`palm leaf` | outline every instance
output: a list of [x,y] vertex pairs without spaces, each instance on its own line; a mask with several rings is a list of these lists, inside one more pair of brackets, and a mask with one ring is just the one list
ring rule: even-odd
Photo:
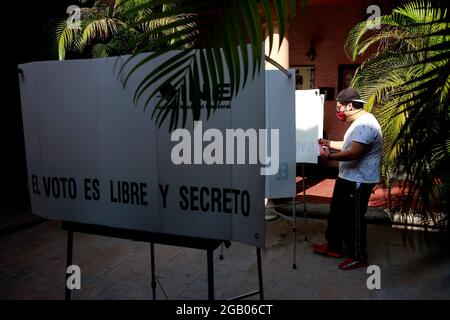
[[[447,11],[435,6],[431,2],[421,1],[412,1],[380,18],[382,28],[375,33],[369,32],[364,22],[357,24],[350,32],[345,46],[347,54],[354,59],[367,51],[370,47],[377,46],[375,51],[358,69],[352,83],[370,103],[368,108],[373,108],[376,104],[376,114],[383,129],[386,145],[383,154],[383,173],[388,185],[392,185],[396,178],[391,174],[391,170],[404,172],[404,181],[408,187],[407,197],[402,209],[405,214],[413,213],[421,215],[425,222],[440,221],[448,228],[450,206],[448,202],[440,203],[435,201],[436,197],[443,199],[449,199],[450,182],[448,170],[450,163],[449,141],[450,111],[450,68],[449,64],[450,30],[447,20]],[[436,183],[436,177],[439,177],[440,183]],[[442,209],[445,215],[442,221]]]
[[[145,32],[140,36],[150,38],[158,34],[163,34],[158,40],[154,41],[132,55],[120,68],[119,73],[127,72],[124,85],[144,66],[168,51],[177,48],[193,54],[192,59],[182,58],[184,62],[190,61],[189,69],[181,69],[176,59],[169,59],[163,67],[141,79],[135,97],[138,101],[146,95],[145,107],[154,99],[158,90],[170,85],[174,90],[175,99],[160,99],[153,103],[160,109],[156,112],[158,124],[172,112],[170,129],[175,128],[174,113],[178,114],[183,105],[174,106],[174,103],[183,101],[179,97],[185,92],[189,93],[192,105],[191,110],[194,120],[199,120],[203,97],[209,116],[212,106],[217,107],[224,98],[223,88],[225,79],[229,80],[231,97],[236,96],[245,85],[251,72],[253,79],[261,69],[263,58],[263,38],[265,34],[262,23],[267,22],[270,46],[272,46],[274,27],[274,16],[279,22],[280,38],[285,35],[288,19],[294,16],[295,0],[259,1],[255,0],[243,1],[178,1],[179,5],[157,12],[154,5],[165,5],[173,2],[160,0],[134,8],[130,11],[146,9],[153,13],[135,23],[148,23],[157,19],[178,18],[176,23],[180,25],[184,19],[190,25],[182,30],[173,30],[173,26],[163,25]],[[179,48],[183,37],[193,41],[195,48]],[[176,73],[185,72],[185,77],[173,77],[172,82],[168,81],[171,77],[167,72],[172,69]],[[139,59],[137,53],[156,50],[157,54],[151,54]],[[132,68],[126,68],[134,59],[138,59]],[[155,87],[154,83],[162,83]],[[173,43],[179,44],[174,48]]]

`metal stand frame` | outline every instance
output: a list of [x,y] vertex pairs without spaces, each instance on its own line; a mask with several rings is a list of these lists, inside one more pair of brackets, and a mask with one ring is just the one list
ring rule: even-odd
[[307,214],[306,197],[305,178],[304,167],[304,163],[302,163],[302,180],[303,198],[304,217],[305,221],[305,241],[308,241],[307,222]]
[[[294,196],[291,203],[292,211],[292,218],[276,211],[275,208],[280,207],[284,207],[287,205],[279,205],[269,206],[265,209],[283,218],[290,220],[292,224],[292,236],[293,258],[293,269],[297,269],[296,260],[296,230],[297,232],[296,223],[296,206],[297,202]],[[307,228],[308,224],[306,198],[305,173],[304,175],[304,163],[302,163],[302,177],[303,199],[303,211],[305,223],[305,236],[304,240],[308,242],[308,230]]]
[[[215,300],[214,277],[214,270],[213,251],[222,244],[229,248],[231,242],[222,240],[208,239],[163,234],[141,231],[123,229],[63,221],[62,224],[62,229],[68,231],[66,265],[66,270],[72,264],[73,250],[73,233],[77,232],[105,236],[146,242],[150,242],[151,278],[151,283],[153,300],[156,300],[156,289],[157,281],[155,269],[155,250],[154,245],[155,243],[203,250],[207,250],[207,258],[208,300]],[[256,247],[257,255],[258,275],[259,289],[233,298],[233,300],[244,298],[259,294],[261,300],[264,300],[264,293],[262,272],[261,249]],[[71,300],[71,291],[65,282],[65,300]],[[66,272],[66,282],[68,278],[68,274]]]
[[292,267],[293,269],[297,269],[296,258],[296,235],[297,230],[296,225],[296,206],[295,197],[293,197],[291,201],[292,201],[292,217],[287,216],[273,209],[281,206],[275,206],[277,205],[271,206],[267,206],[265,210],[269,210],[271,213],[275,214],[280,217],[288,220],[291,221],[292,227],[292,237],[293,257],[293,263]]
[[[293,269],[297,269],[296,258],[296,229],[297,231],[296,224],[296,211],[295,204],[296,206],[295,197],[293,197],[292,200],[292,218],[291,218],[280,213],[272,209],[278,207],[276,206],[266,207],[266,209],[275,214],[283,218],[290,220],[292,224],[292,237],[293,257],[293,263],[292,267]],[[290,71],[284,68],[284,67],[274,60],[267,55],[265,55],[265,60],[272,64],[285,74],[290,79],[293,75]],[[306,207],[306,202],[305,204],[305,209]],[[307,238],[304,239],[307,240]],[[306,216],[306,211],[305,214]]]
[[73,232],[72,230],[68,230],[67,243],[66,263],[66,267],[65,272],[66,272],[65,279],[66,279],[65,284],[65,300],[71,300],[71,290],[68,288],[67,283],[69,276],[67,272],[67,268],[72,265],[73,247]]

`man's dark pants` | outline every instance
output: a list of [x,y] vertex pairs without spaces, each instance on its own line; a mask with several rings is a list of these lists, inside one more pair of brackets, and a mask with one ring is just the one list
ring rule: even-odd
[[367,227],[365,216],[368,207],[368,203],[374,184],[361,183],[358,188],[357,182],[349,181],[338,177],[335,184],[330,209],[326,234],[326,239],[332,250],[343,251],[343,241],[349,255],[353,260],[367,261],[367,257],[365,249],[366,245]]

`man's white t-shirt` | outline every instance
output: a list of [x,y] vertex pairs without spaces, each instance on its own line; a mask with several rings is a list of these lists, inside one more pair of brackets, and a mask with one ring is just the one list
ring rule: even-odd
[[381,128],[377,120],[370,112],[357,118],[351,125],[345,133],[342,151],[346,150],[351,148],[352,141],[360,142],[366,145],[367,149],[362,158],[351,161],[339,161],[339,177],[351,181],[363,183],[376,183],[380,182],[380,165],[383,141]]

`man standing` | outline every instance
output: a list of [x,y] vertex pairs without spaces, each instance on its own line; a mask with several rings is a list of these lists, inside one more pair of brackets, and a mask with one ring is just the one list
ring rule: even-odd
[[380,182],[380,164],[382,148],[382,133],[379,123],[373,115],[363,109],[363,103],[358,92],[352,88],[347,88],[339,93],[337,99],[336,116],[338,120],[353,122],[344,135],[344,141],[334,141],[319,139],[319,143],[321,147],[320,156],[329,160],[339,160],[339,175],[334,188],[330,209],[326,234],[327,244],[314,246],[314,252],[328,256],[342,258],[344,254],[343,241],[349,257],[343,262],[339,264],[339,269],[350,270],[367,266],[367,256],[365,252],[367,227],[365,217],[371,192],[376,183]]

